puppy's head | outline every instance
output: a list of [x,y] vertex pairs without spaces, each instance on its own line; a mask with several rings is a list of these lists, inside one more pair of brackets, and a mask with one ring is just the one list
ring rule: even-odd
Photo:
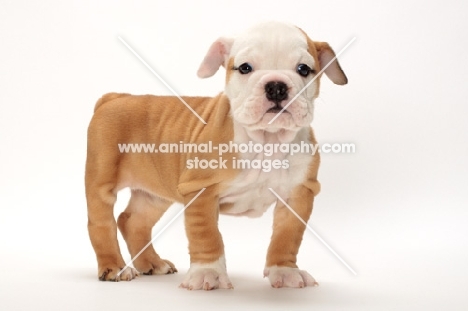
[[[198,71],[198,76],[204,78],[214,75],[221,65],[226,68],[226,85],[225,92],[230,101],[234,120],[250,132],[265,131],[279,134],[283,141],[292,140],[299,129],[310,125],[313,119],[314,101],[319,93],[319,77],[315,77],[336,55],[326,42],[314,42],[300,29],[294,26],[276,22],[270,22],[261,24],[250,29],[235,39],[220,38],[212,44]],[[347,78],[335,59],[323,72],[335,83],[341,85],[347,84]],[[313,81],[307,88],[308,82]]]

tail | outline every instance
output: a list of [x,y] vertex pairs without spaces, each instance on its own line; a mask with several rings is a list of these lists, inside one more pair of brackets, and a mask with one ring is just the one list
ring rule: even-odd
[[94,109],[94,112],[96,112],[98,108],[102,106],[103,104],[118,98],[130,96],[130,94],[124,93],[109,93],[104,95],[97,101],[97,102]]

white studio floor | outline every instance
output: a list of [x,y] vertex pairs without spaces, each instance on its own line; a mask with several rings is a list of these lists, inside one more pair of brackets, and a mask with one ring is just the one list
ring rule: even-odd
[[[225,241],[230,277],[235,286],[235,290],[197,291],[191,292],[177,287],[189,265],[182,218],[177,220],[154,242],[160,254],[174,262],[179,270],[179,274],[159,276],[142,276],[130,282],[109,283],[97,281],[94,255],[86,237],[85,218],[79,206],[68,206],[68,212],[57,206],[44,211],[30,211],[27,216],[11,210],[3,214],[0,230],[3,237],[15,237],[4,239],[1,246],[3,271],[0,285],[2,310],[156,310],[306,310],[463,310],[468,304],[465,286],[467,250],[461,248],[467,233],[464,220],[449,214],[441,216],[434,212],[422,213],[426,207],[413,204],[411,213],[401,206],[381,204],[381,208],[388,212],[382,213],[368,206],[359,207],[359,219],[353,216],[357,211],[342,211],[341,217],[332,217],[326,210],[334,207],[317,208],[310,224],[357,272],[357,277],[348,271],[310,232],[306,231],[299,259],[300,267],[309,271],[320,283],[320,287],[299,289],[273,289],[262,276],[263,262],[270,232],[271,213],[260,219],[221,217],[220,224]],[[156,231],[181,207],[176,205],[162,220]],[[46,216],[57,220],[46,226],[42,220]],[[21,226],[17,226],[11,219],[22,219]],[[61,221],[68,216],[69,222]]]
[[[362,1],[321,1],[305,0],[272,5],[270,1],[235,1],[189,0],[157,1],[26,0],[0,2],[0,310],[309,310],[468,310],[468,248],[468,126],[466,120],[468,113],[466,80],[468,39],[466,35],[468,2],[455,0],[422,2],[413,0],[396,2]],[[181,95],[215,95],[224,88],[224,68],[210,79],[197,79],[196,70],[215,38],[234,34],[259,21],[272,19],[290,22],[305,30],[313,40],[326,41],[337,51],[354,37],[356,41],[338,58],[350,84],[338,87],[322,77],[320,99],[316,102],[313,125],[319,143],[354,143],[357,151],[353,154],[323,155],[319,175],[323,190],[316,199],[310,225],[358,274],[354,275],[310,232],[306,230],[298,259],[299,267],[311,273],[321,285],[316,288],[292,289],[273,289],[263,277],[263,267],[271,230],[271,210],[260,219],[220,217],[220,227],[226,248],[228,271],[235,290],[189,291],[177,288],[189,266],[183,218],[177,219],[154,243],[159,254],[175,263],[180,273],[166,276],[143,276],[130,282],[110,283],[97,281],[95,256],[88,238],[84,180],[84,166],[86,155],[86,131],[96,100],[106,92],[171,95],[170,91],[117,39],[120,35]],[[153,230],[155,235],[182,206],[176,204]],[[123,192],[119,197],[116,215],[124,208],[129,193]],[[124,257],[128,259],[125,246],[121,245]]]

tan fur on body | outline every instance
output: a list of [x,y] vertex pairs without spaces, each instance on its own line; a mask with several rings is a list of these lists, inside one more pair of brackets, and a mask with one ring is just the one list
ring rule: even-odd
[[[86,169],[86,187],[87,193],[90,236],[98,258],[98,264],[103,260],[106,264],[99,268],[100,278],[112,279],[125,265],[119,253],[108,254],[110,249],[118,250],[113,219],[109,217],[118,191],[129,186],[132,190],[132,198],[128,208],[119,218],[119,226],[128,244],[132,257],[150,240],[151,229],[172,202],[188,202],[201,188],[213,188],[218,191],[208,190],[192,205],[190,212],[196,210],[206,196],[215,197],[224,183],[233,178],[235,171],[231,169],[225,169],[221,171],[186,169],[186,160],[196,157],[209,159],[212,154],[158,153],[119,153],[118,144],[156,142],[160,144],[186,142],[203,144],[212,141],[214,145],[232,140],[233,133],[229,114],[229,105],[226,98],[221,95],[216,98],[185,98],[207,123],[203,124],[175,97],[137,96],[111,93],[102,97],[96,105],[96,110],[88,130],[88,153]],[[161,264],[149,247],[134,264],[138,270],[146,273],[150,272],[142,268],[151,265],[157,266]],[[138,228],[141,224],[137,221],[132,228],[128,228],[128,221],[137,217],[148,222],[143,228]],[[211,231],[206,236],[206,244],[210,244]],[[146,200],[136,199],[145,196]],[[112,262],[109,268],[108,260]]]

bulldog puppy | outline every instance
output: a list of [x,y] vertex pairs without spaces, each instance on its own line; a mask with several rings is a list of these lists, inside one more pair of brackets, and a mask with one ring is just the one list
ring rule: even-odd
[[[103,281],[132,280],[138,274],[169,274],[177,271],[172,262],[160,258],[151,245],[134,258],[151,240],[151,229],[173,202],[190,204],[185,211],[185,226],[189,244],[190,268],[180,287],[193,290],[200,289],[232,288],[226,269],[223,241],[217,223],[219,213],[255,217],[262,215],[270,205],[275,204],[273,232],[267,254],[264,272],[273,287],[301,287],[318,285],[313,277],[305,271],[298,269],[296,258],[305,228],[303,224],[269,189],[273,189],[306,223],[311,215],[314,198],[320,190],[317,174],[319,163],[319,153],[298,153],[293,155],[276,150],[273,154],[240,151],[233,148],[220,156],[218,150],[209,152],[193,149],[174,152],[124,152],[118,147],[122,144],[152,143],[156,145],[189,143],[193,146],[211,143],[213,146],[243,144],[317,144],[310,125],[313,119],[314,101],[319,94],[319,71],[333,59],[335,54],[327,43],[313,41],[300,29],[291,25],[275,22],[267,22],[254,27],[234,39],[220,38],[211,46],[198,71],[198,77],[205,78],[213,76],[222,65],[226,70],[226,89],[215,97],[183,97],[183,99],[206,123],[201,122],[177,97],[144,95],[140,96],[113,93],[104,95],[97,103],[88,131],[88,145],[85,177],[89,235],[97,257],[99,279]],[[131,188],[131,198],[127,208],[116,221],[112,213],[118,191],[127,187]],[[324,72],[335,84],[346,85],[347,79],[336,59]],[[134,262],[134,268],[126,268],[117,242],[117,227],[121,231]],[[268,170],[261,168],[235,165],[240,160],[279,160],[283,164]],[[219,165],[206,168],[193,165],[196,159]],[[299,93],[314,76],[316,80],[299,95]],[[286,110],[281,111],[292,100]]]

